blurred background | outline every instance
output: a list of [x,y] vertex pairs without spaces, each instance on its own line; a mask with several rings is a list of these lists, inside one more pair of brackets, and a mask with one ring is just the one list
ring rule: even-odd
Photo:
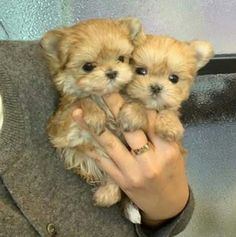
[[218,54],[227,53],[236,53],[236,0],[150,0],[146,1],[138,0],[121,0],[117,1],[111,0],[20,0],[0,0],[0,39],[28,40],[40,38],[45,31],[53,28],[72,24],[82,19],[101,17],[111,17],[134,16],[139,17],[142,21],[147,32],[158,34],[167,34],[183,40],[189,40],[195,38],[206,39],[212,42]]
[[[147,1],[137,0],[121,0],[117,1],[105,0],[0,0],[0,39],[23,40],[33,40],[41,38],[45,31],[57,27],[70,25],[82,20],[90,18],[135,16],[140,18],[147,32],[155,34],[161,34],[173,36],[181,40],[204,39],[213,43],[216,54],[231,54],[236,53],[236,0],[151,0]],[[196,199],[196,206],[193,218],[185,231],[178,236],[183,237],[236,237],[236,231],[236,140],[236,121],[230,121],[227,125],[222,126],[220,122],[216,123],[194,124],[187,126],[186,132],[185,143],[189,153],[187,163],[189,180]],[[202,89],[202,99],[205,99],[206,88],[205,85]],[[229,143],[228,136],[232,138]],[[221,90],[221,82],[218,89]],[[202,86],[199,82],[197,86]]]

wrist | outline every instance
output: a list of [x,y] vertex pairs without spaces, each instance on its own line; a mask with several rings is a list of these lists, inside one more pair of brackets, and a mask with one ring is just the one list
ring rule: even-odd
[[143,212],[141,210],[140,214],[141,212],[141,216],[142,222],[141,223],[146,226],[152,227],[154,228],[158,227],[167,221],[169,219],[160,220],[156,219],[152,219],[147,215]]
[[187,189],[182,192],[179,193],[181,193],[180,197],[175,199],[174,201],[167,204],[165,208],[160,208],[154,213],[140,211],[142,218],[142,223],[145,225],[152,227],[157,227],[163,224],[167,221],[175,217],[181,213],[183,211],[187,204],[189,197],[189,189],[187,186]]

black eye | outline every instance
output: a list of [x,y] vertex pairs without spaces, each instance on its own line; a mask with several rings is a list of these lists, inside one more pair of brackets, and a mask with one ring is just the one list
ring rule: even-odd
[[177,83],[179,81],[179,77],[177,75],[173,74],[172,73],[169,77],[169,80],[173,83]]
[[125,58],[124,56],[119,56],[118,60],[121,62],[124,62]]
[[89,63],[85,63],[82,68],[83,68],[83,70],[87,72],[91,72],[96,66],[92,63],[88,62]]
[[147,69],[145,68],[139,67],[137,68],[136,69],[136,73],[140,75],[144,75],[143,76],[147,74]]

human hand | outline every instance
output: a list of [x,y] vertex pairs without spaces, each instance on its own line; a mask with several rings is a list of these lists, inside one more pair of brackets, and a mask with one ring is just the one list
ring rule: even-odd
[[[88,154],[95,159],[100,167],[109,174],[127,195],[142,211],[142,219],[145,224],[157,226],[157,225],[181,212],[187,202],[189,194],[187,178],[185,172],[185,166],[180,146],[176,143],[166,142],[154,134],[154,128],[155,120],[157,115],[155,111],[147,111],[149,123],[147,135],[142,131],[137,131],[130,133],[124,133],[125,138],[131,149],[137,149],[144,146],[148,141],[151,145],[149,150],[139,155],[135,155],[126,148],[117,137],[107,130],[99,136],[94,135],[97,140],[104,148],[111,159],[100,159],[96,153]],[[124,102],[119,94],[112,94],[104,98],[115,117],[118,113],[119,109]],[[73,118],[80,123],[83,123],[81,108],[73,111]]]

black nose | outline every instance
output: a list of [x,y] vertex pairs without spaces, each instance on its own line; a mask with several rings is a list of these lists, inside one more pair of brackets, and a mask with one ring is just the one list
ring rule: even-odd
[[151,85],[150,88],[152,94],[157,94],[161,91],[161,87],[159,85],[155,84],[153,85]]
[[106,72],[106,76],[110,79],[115,79],[117,77],[118,73],[117,71],[108,70],[110,71]]

